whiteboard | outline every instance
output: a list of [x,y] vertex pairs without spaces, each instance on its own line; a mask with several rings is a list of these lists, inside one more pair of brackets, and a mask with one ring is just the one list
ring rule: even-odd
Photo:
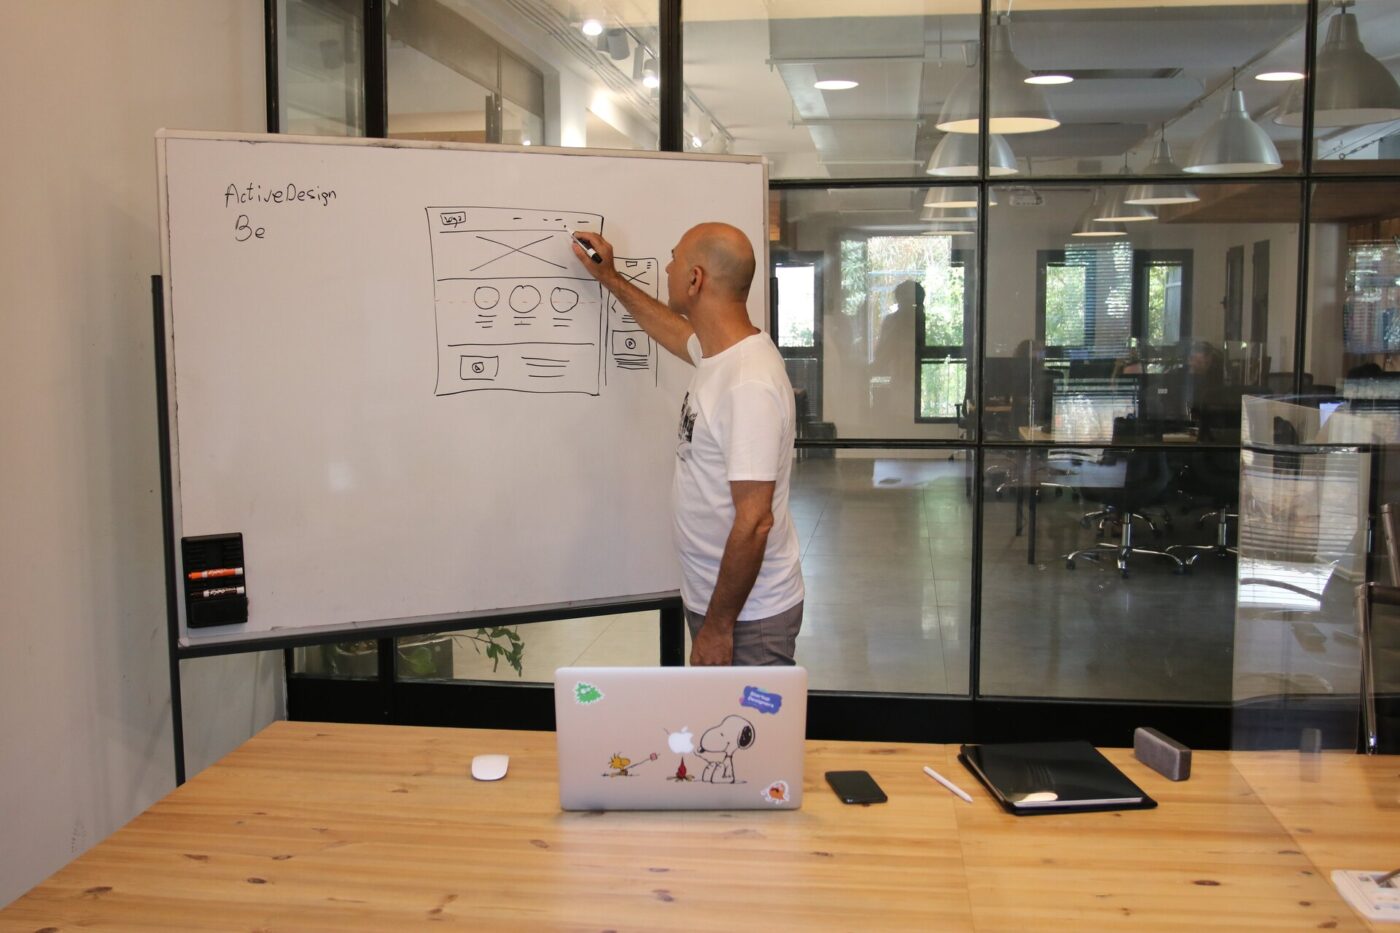
[[[573,258],[567,229],[599,230],[615,245],[619,268],[664,301],[669,251],[686,229],[707,219],[729,221],[749,235],[766,269],[766,164],[755,158],[162,131],[157,134],[174,537],[242,533],[248,622],[192,629],[183,599],[177,600],[182,647],[452,619],[461,614],[660,593],[678,587],[670,501],[676,422],[691,368],[657,347]],[[759,279],[748,300],[752,321],[765,327],[767,292]]]

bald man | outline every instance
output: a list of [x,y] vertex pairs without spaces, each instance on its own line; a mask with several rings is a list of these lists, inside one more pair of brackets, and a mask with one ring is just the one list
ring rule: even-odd
[[728,224],[705,223],[688,230],[674,248],[667,270],[667,305],[654,300],[615,270],[611,245],[600,235],[580,232],[575,236],[597,252],[601,261],[593,262],[577,244],[573,248],[582,266],[609,290],[657,343],[695,368],[681,411],[673,489],[676,541],[682,569],[681,592],[692,640],[692,665],[792,665],[802,617],[804,594],[797,537],[787,505],[795,434],[795,397],[781,357],[771,340],[750,322],[746,301],[755,271],[754,250],[744,233]]

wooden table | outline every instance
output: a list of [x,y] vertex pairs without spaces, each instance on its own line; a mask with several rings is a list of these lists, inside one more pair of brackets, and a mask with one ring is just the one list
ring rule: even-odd
[[[1004,814],[956,761],[954,746],[809,742],[804,807],[794,812],[568,813],[558,810],[553,734],[278,722],[168,796],[0,913],[0,930],[396,930],[457,924],[477,930],[1059,930],[1362,930],[1367,926],[1335,893],[1327,874],[1332,868],[1387,869],[1400,866],[1400,759],[1325,754],[1197,752],[1192,779],[1176,785],[1138,765],[1127,749],[1105,752],[1161,804],[1157,810],[1019,817]],[[868,769],[891,796],[883,806],[844,806],[825,788],[823,771]],[[511,774],[501,783],[477,783],[467,775],[474,753],[510,752]],[[926,763],[954,779],[975,796],[965,804],[921,773]]]

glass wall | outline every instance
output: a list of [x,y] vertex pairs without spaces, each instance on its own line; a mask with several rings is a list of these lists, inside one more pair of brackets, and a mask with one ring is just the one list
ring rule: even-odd
[[[1394,60],[1400,52],[1400,7],[1387,0],[1359,0],[1343,4],[1320,4],[1323,10],[1317,27],[1318,56],[1313,110],[1315,171],[1327,173],[1394,172],[1400,165],[1400,86],[1395,77]],[[1275,119],[1293,125],[1300,125],[1304,103],[1300,89],[1294,92]]]
[[364,31],[362,4],[357,0],[283,0],[277,7],[279,114],[280,131],[300,135],[357,136],[365,132],[363,55]]
[[399,0],[386,6],[389,136],[452,141],[626,149],[656,149],[659,124],[657,11],[655,3],[580,4],[561,0]]
[[[792,485],[809,595],[798,655],[817,689],[955,695],[1201,702],[1349,690],[1350,679],[1292,658],[1342,634],[1348,588],[1367,571],[1354,546],[1317,581],[1316,607],[1241,586],[1244,516],[1258,517],[1267,497],[1242,491],[1241,476],[1276,477],[1298,465],[1247,449],[1247,399],[1303,393],[1314,399],[1311,428],[1342,406],[1384,408],[1400,358],[1394,281],[1400,281],[1400,204],[1392,193],[1400,115],[1400,8],[1386,0],[1319,4],[1315,23],[1304,0],[1126,3],[993,1],[985,24],[978,4],[891,0],[844,6],[801,0],[683,4],[680,113],[686,150],[763,155],[769,164],[771,326],[799,398],[799,454]],[[401,0],[387,6],[389,131],[396,136],[494,142],[653,149],[658,145],[660,36],[655,3],[548,0]],[[656,649],[654,617],[642,614],[519,628],[524,658],[506,632],[491,647],[463,632],[451,635],[451,661],[400,640],[403,676],[493,678],[546,679],[556,662],[650,663]],[[298,73],[284,60],[284,99],[328,122],[314,132],[356,132],[363,115],[311,102],[303,74],[357,89],[359,58],[339,60],[320,34],[300,41]],[[282,16],[357,29],[353,2],[284,0]],[[1366,481],[1381,502],[1400,496],[1380,435]]]

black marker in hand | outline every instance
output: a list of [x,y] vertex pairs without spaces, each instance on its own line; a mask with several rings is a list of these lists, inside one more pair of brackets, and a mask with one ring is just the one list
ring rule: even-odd
[[601,255],[589,244],[583,240],[579,238],[576,232],[571,231],[570,234],[574,241],[581,247],[591,260],[595,263],[601,264],[603,260]]

